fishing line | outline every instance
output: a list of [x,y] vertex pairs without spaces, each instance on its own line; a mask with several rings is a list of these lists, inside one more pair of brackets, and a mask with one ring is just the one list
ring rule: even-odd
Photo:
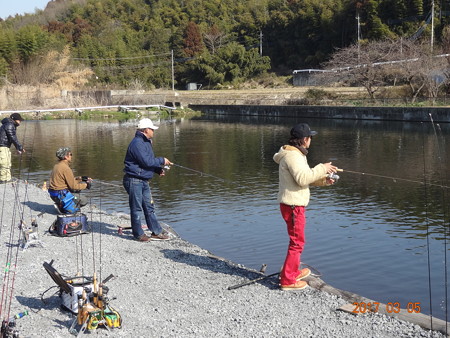
[[[430,312],[430,324],[433,328],[433,318],[432,295],[431,271],[430,250],[430,243],[429,239],[430,233],[429,214],[428,193],[426,181],[426,164],[425,141],[425,137],[424,128],[422,128],[422,139],[423,143],[422,147],[423,153],[423,178],[424,186],[425,210],[426,232],[427,254],[428,281],[429,300]],[[423,123],[421,127],[424,127]]]
[[[99,271],[99,279],[102,280],[102,268],[103,264],[102,263],[103,251],[102,247],[103,229],[105,227],[101,226],[103,225],[102,218],[102,213],[100,213],[99,218],[100,229],[99,240],[99,250],[100,254],[99,261],[100,266]],[[100,194],[99,205],[99,209],[102,210],[103,191],[102,186],[101,184],[100,186]]]
[[[426,184],[422,181],[402,178],[387,176],[383,175],[373,174],[362,172],[353,171],[345,169],[338,169],[338,172],[350,173],[355,174],[359,174],[359,175],[375,177],[389,179],[394,181],[401,181],[405,182],[421,184]],[[450,187],[443,184],[436,184],[428,183],[428,186],[433,186],[442,188],[449,189]]]
[[7,310],[8,314],[2,318],[9,318],[10,310],[11,306],[11,302],[8,297],[7,293],[10,289],[11,275],[11,271],[13,267],[11,263],[12,261],[12,250],[13,246],[12,244],[14,236],[14,232],[15,228],[14,224],[16,223],[17,201],[17,191],[18,183],[13,187],[15,196],[13,207],[13,212],[10,226],[10,230],[9,239],[6,243],[8,247],[6,257],[6,261],[4,271],[3,283],[2,290],[2,294],[0,312],[0,316],[4,315],[3,314],[3,310]]
[[92,263],[93,269],[94,275],[96,270],[95,255],[95,241],[93,228],[92,223],[93,212],[92,207],[92,198],[89,198],[89,211],[90,215],[91,225],[90,232],[91,230],[92,251]]
[[199,174],[202,176],[206,176],[214,178],[223,182],[234,183],[236,183],[210,174],[205,173],[201,171],[186,167],[178,164],[172,163],[172,165],[183,169],[198,173]]
[[[20,176],[22,169],[22,156],[20,156],[18,174],[19,179],[16,184],[13,184],[14,192],[14,199],[12,221],[11,220],[9,241],[7,242],[8,248],[7,252],[3,283],[0,313],[1,317],[3,313],[3,305],[8,314],[4,318],[6,321],[10,316],[14,287],[16,273],[21,232],[19,232],[19,236],[17,242],[14,264],[12,266],[13,258],[13,242],[16,226],[15,228],[17,214],[20,214],[20,226],[24,227],[23,217],[24,209],[25,209],[23,204],[20,212],[19,194]],[[27,125],[25,125],[24,140],[27,130]],[[25,152],[22,151],[20,155],[21,155]],[[9,298],[7,293],[9,290]],[[11,277],[11,269],[12,270],[12,276]]]
[[[444,289],[445,297],[445,307],[446,329],[446,334],[447,336],[448,320],[448,287],[447,264],[447,249],[448,231],[446,225],[446,195],[444,189],[442,189],[443,216],[444,244],[444,281],[445,291]],[[430,120],[432,124],[435,137],[436,138],[438,154],[439,166],[438,174],[441,182],[444,183],[444,178],[442,173],[444,172],[443,163],[443,158],[442,154],[443,154],[440,144],[434,121],[431,113],[429,113]]]
[[116,184],[107,182],[97,179],[96,178],[95,182],[99,182],[101,185],[105,185],[117,187],[121,188],[124,186],[120,184]]
[[[84,259],[85,252],[84,251],[84,240],[83,235],[79,235],[81,236],[75,236],[76,238],[76,244],[77,266],[77,272],[80,272],[80,267],[78,262],[80,259],[81,267],[81,275],[83,276],[85,275],[85,271],[84,266],[85,266]],[[75,138],[75,147],[78,154],[82,152],[78,150],[82,147],[80,147],[80,143],[79,141],[83,139],[83,135],[78,135],[78,133],[81,133],[80,129],[76,128],[77,135],[76,133]],[[72,155],[73,153],[73,148],[72,150]],[[77,238],[80,237],[80,239]],[[81,195],[80,198],[81,200]]]
[[[12,304],[16,273],[18,262],[19,248],[20,238],[24,238],[22,239],[25,240],[23,233],[25,225],[24,217],[25,211],[25,205],[26,201],[29,201],[28,185],[25,181],[25,190],[22,205],[18,204],[18,207],[20,215],[20,225],[19,229],[18,236],[15,259],[14,265],[14,269],[11,286],[10,295],[10,301],[7,318],[10,318],[10,311]],[[34,132],[31,139],[30,160],[29,164],[31,164],[31,160],[33,157],[35,136]],[[24,151],[23,153],[22,151],[20,159],[19,172],[19,178],[22,171],[22,163]],[[16,201],[19,201],[19,197],[18,193],[19,191],[20,181],[18,181],[16,185]],[[25,143],[25,136],[27,133],[28,128],[28,124],[25,124],[25,128],[23,144]],[[33,216],[31,207],[30,210],[30,223]],[[27,179],[29,179],[30,174],[30,170],[28,170]]]
[[[30,154],[29,158],[28,167],[27,178],[25,182],[26,183],[25,190],[24,201],[23,208],[25,205],[25,201],[29,201],[28,188],[28,184],[31,173],[31,169],[30,171],[31,165],[31,161],[34,160],[33,153],[34,155],[34,147],[35,137],[35,133],[33,133],[32,141],[31,144],[31,148],[30,152],[26,152],[27,154],[29,153]],[[29,208],[30,215],[30,219],[31,221],[33,217],[33,213],[32,208]],[[25,128],[25,133],[27,129],[28,128]],[[22,159],[22,155],[25,153],[22,153],[21,157]]]
[[[102,213],[100,213],[99,218],[99,270],[99,280],[102,280],[102,247],[103,229],[102,224],[103,226],[102,217]],[[99,199],[99,209],[102,210],[103,190],[103,186],[104,185],[100,184],[99,191],[100,198]],[[100,159],[103,163],[103,156],[104,152],[102,150]],[[92,200],[90,203],[91,211],[92,211]],[[92,212],[91,213],[91,221],[92,219]],[[94,238],[93,240],[93,247],[94,245]],[[93,229],[90,230],[93,232]],[[103,148],[103,143],[102,146]]]
[[302,262],[301,265],[306,267],[310,269],[311,272],[311,276],[316,277],[321,277],[322,275],[322,273],[317,269],[312,266]]

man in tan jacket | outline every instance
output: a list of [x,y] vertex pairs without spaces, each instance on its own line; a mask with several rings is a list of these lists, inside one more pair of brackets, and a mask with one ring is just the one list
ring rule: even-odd
[[87,205],[87,198],[79,193],[79,190],[90,189],[92,183],[92,179],[86,176],[80,177],[74,177],[73,171],[70,167],[73,155],[69,147],[62,147],[57,150],[56,155],[59,161],[55,165],[51,173],[48,191],[52,199],[56,204],[61,212],[65,214],[72,214],[80,211],[80,207]]

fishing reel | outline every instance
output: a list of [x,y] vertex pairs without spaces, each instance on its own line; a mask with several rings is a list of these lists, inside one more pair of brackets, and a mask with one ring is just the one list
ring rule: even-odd
[[23,312],[19,313],[11,317],[7,320],[3,320],[1,326],[0,333],[0,337],[5,338],[19,338],[19,332],[16,327],[16,319],[19,319],[29,314],[27,310]]
[[1,337],[10,338],[17,338],[19,337],[19,333],[17,329],[16,330],[16,325],[15,321],[9,321],[5,320],[2,322],[1,329]]
[[92,179],[87,176],[83,176],[82,175],[81,180],[87,184],[87,189],[90,189],[92,185]]
[[336,182],[338,181],[340,177],[335,173],[331,173],[326,176],[326,177],[331,180],[335,180],[333,181]]

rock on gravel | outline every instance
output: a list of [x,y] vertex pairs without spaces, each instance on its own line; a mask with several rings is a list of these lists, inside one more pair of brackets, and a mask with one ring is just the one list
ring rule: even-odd
[[[78,275],[93,276],[94,271],[101,280],[113,273],[114,278],[107,282],[110,304],[122,315],[123,325],[121,329],[108,330],[100,328],[93,333],[99,336],[130,337],[374,337],[443,337],[441,333],[425,330],[415,325],[379,314],[369,314],[357,316],[336,310],[346,302],[342,298],[310,288],[297,292],[288,292],[279,290],[276,276],[260,282],[233,290],[226,288],[262,276],[258,272],[214,256],[206,250],[178,238],[167,241],[154,241],[143,243],[133,240],[129,231],[121,235],[117,232],[118,225],[128,225],[129,221],[120,215],[106,214],[94,206],[87,206],[82,210],[88,217],[92,232],[81,236],[61,238],[50,235],[47,230],[56,218],[56,211],[46,191],[22,181],[0,185],[1,205],[1,256],[6,268],[10,262],[12,267],[4,273],[2,300],[2,319],[28,309],[29,315],[16,320],[17,328],[21,337],[70,337],[69,328],[75,317],[71,313],[61,309],[61,300],[55,283],[43,267],[43,263],[54,260],[53,265],[60,274],[68,277]],[[39,228],[39,238],[45,246],[34,245],[23,251],[18,244],[20,220],[30,225],[32,217],[37,220]]]

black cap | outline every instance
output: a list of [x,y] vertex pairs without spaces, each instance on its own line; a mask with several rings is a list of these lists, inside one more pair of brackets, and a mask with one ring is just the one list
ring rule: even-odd
[[13,120],[16,120],[23,121],[23,119],[19,113],[15,113],[11,114],[10,118]]
[[317,134],[317,132],[311,130],[308,124],[304,123],[301,123],[296,125],[292,128],[290,133],[292,137],[297,138],[301,138],[313,136]]

